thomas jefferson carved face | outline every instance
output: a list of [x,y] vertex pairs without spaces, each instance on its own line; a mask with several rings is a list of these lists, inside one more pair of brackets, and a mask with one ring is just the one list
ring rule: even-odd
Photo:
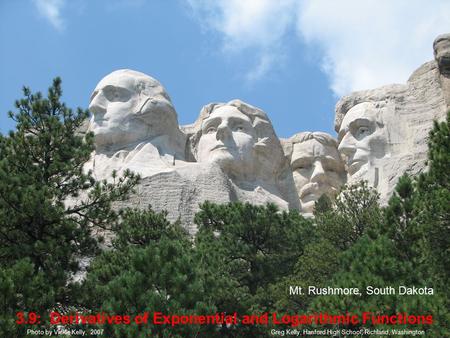
[[254,162],[254,151],[253,147],[256,139],[256,133],[249,117],[241,112],[235,106],[222,106],[217,108],[202,122],[201,131],[201,136],[198,143],[197,156],[198,162],[214,162],[219,164],[225,171],[239,173],[245,172],[252,170]]
[[315,203],[324,193],[333,198],[344,182],[345,172],[343,163],[335,145],[329,145],[324,142],[320,142],[315,138],[310,139],[293,145],[291,160],[291,165],[294,180],[301,204],[302,212],[312,213],[314,208]]
[[385,156],[387,140],[386,132],[382,120],[383,108],[377,108],[372,102],[365,102],[356,105],[347,112],[342,122],[339,132],[339,152],[345,157],[347,164],[347,170],[349,175],[361,174],[367,171],[370,160],[377,158],[381,158]]
[[164,89],[156,80],[142,73],[129,70],[119,70],[108,75],[100,81],[91,96],[89,109],[93,114],[90,130],[94,133],[97,146],[124,145],[165,134],[171,128],[177,128],[176,114]]

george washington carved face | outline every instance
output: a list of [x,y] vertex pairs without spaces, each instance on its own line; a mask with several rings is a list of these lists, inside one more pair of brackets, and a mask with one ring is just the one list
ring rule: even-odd
[[89,108],[93,115],[90,130],[94,133],[97,146],[106,146],[114,144],[128,144],[141,141],[167,133],[171,129],[178,128],[176,114],[168,96],[160,83],[149,76],[139,72],[128,70],[120,70],[112,73],[103,78],[96,87],[91,96]]

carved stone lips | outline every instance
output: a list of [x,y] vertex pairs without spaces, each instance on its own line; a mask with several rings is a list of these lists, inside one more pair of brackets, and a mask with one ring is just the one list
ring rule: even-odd
[[300,198],[302,199],[308,197],[312,200],[315,200],[319,198],[322,194],[331,192],[333,193],[338,189],[334,188],[329,182],[324,183],[310,182],[303,187],[300,192]]

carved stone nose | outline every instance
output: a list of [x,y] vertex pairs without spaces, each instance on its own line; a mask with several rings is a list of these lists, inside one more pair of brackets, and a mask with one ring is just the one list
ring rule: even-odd
[[89,107],[89,111],[94,114],[105,114],[107,109],[106,110],[107,104],[106,100],[100,91],[91,101]]
[[351,136],[345,135],[343,139],[341,141],[338,146],[338,151],[342,154],[346,155],[347,156],[354,154],[354,153],[356,150],[354,143]]
[[314,164],[314,167],[313,172],[311,176],[311,181],[314,182],[318,182],[325,178],[325,171],[321,162],[320,161],[316,161]]
[[223,123],[218,126],[216,134],[216,139],[218,140],[222,140],[230,136],[230,130],[227,124],[225,124]]

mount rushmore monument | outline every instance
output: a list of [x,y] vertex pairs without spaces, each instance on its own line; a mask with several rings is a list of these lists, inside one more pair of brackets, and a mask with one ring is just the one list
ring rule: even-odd
[[403,173],[416,174],[426,168],[427,150],[427,137],[434,120],[443,120],[450,107],[450,34],[437,36],[433,44],[435,60],[425,63],[414,72],[405,84],[393,84],[374,89],[355,92],[340,99],[335,108],[335,122],[336,138],[326,133],[303,131],[287,139],[278,139],[267,113],[239,99],[224,103],[209,103],[202,108],[196,121],[192,125],[179,126],[177,114],[168,94],[159,81],[145,74],[131,70],[117,70],[104,77],[92,92],[89,109],[93,115],[88,127],[95,135],[96,149],[85,170],[92,170],[96,178],[110,180],[113,169],[120,174],[129,169],[141,175],[142,179],[134,195],[123,204],[145,208],[150,204],[156,211],[167,210],[169,219],[175,220],[179,218],[192,234],[196,231],[193,218],[201,203],[207,200],[218,203],[234,201],[247,201],[256,204],[274,203],[282,209],[294,208],[307,216],[312,215],[314,204],[323,193],[335,198],[343,184],[365,180],[380,193],[382,203],[386,203],[398,179]]

